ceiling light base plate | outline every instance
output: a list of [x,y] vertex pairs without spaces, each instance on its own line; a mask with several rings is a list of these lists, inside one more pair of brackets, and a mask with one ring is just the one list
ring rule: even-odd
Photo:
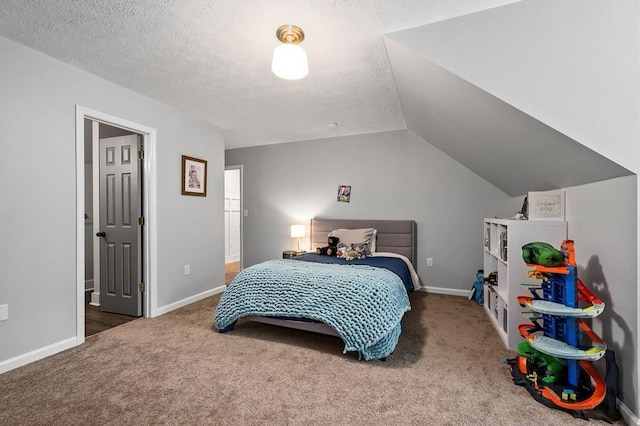
[[295,25],[290,25],[288,24],[280,26],[277,30],[276,33],[277,38],[283,43],[287,43],[298,44],[304,40],[304,34],[303,30],[299,27]]

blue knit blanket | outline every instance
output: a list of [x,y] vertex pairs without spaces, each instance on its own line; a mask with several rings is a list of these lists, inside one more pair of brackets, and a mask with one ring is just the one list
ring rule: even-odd
[[384,358],[392,353],[397,343],[401,330],[401,320],[405,312],[411,309],[406,289],[399,277],[390,271],[365,265],[316,264],[309,262],[286,259],[269,261],[246,268],[237,275],[223,294],[214,314],[214,323],[220,332],[230,331],[238,319],[246,316],[255,315],[297,319],[303,318],[322,322],[334,328],[345,343],[344,353],[357,350],[365,360]]

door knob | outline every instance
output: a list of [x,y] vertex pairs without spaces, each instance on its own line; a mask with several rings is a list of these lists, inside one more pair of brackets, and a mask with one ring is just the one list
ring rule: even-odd
[[100,237],[106,237],[106,233],[104,232],[99,232],[95,234],[97,235],[95,236]]

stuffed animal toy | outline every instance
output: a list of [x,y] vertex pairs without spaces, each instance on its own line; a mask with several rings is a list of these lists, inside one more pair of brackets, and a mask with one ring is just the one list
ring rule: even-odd
[[367,244],[359,245],[352,244],[351,247],[346,249],[344,256],[345,260],[361,259],[366,258],[367,248],[368,250]]
[[324,247],[319,247],[316,249],[316,253],[321,255],[336,256],[338,249],[337,251],[337,246],[339,242],[339,237],[329,236],[328,239],[328,245]]

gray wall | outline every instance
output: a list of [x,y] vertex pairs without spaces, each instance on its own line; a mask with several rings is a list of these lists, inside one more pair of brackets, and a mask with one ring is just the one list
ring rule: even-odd
[[[0,229],[0,304],[9,304],[9,319],[0,323],[0,363],[76,337],[76,180],[84,177],[76,177],[75,106],[79,105],[157,129],[156,163],[157,167],[157,301],[160,308],[224,284],[223,219],[223,181],[224,159],[223,136],[220,130],[163,104],[38,53],[6,39],[0,37],[0,57],[5,58],[0,69],[0,176],[0,222],[4,224]],[[188,197],[180,195],[180,159],[181,153],[209,160],[208,197]],[[191,275],[184,276],[182,266],[187,263],[191,265]]]
[[[510,197],[485,181],[408,130],[227,150],[226,165],[243,165],[243,193],[244,207],[250,214],[244,218],[244,267],[279,256],[282,251],[294,248],[294,241],[290,238],[289,225],[297,223],[307,223],[313,217],[333,218],[414,219],[418,226],[418,273],[424,286],[465,295],[472,285],[476,270],[482,267],[482,218],[513,215],[509,208]],[[352,185],[351,203],[340,203],[336,201],[339,184]],[[426,267],[426,257],[435,259],[432,267]],[[300,246],[309,249],[308,237]]]
[[[592,320],[592,328],[615,353],[620,373],[620,383],[621,399],[629,410],[638,413],[637,392],[638,364],[636,358],[638,312],[638,289],[636,284],[637,232],[637,176],[633,175],[573,187],[563,188],[566,194],[566,219],[568,223],[568,238],[575,241],[578,276],[595,295],[602,299],[606,306],[603,314]],[[521,205],[524,197],[516,197],[511,200],[512,209]],[[596,364],[603,377],[605,373],[605,359]]]
[[[566,189],[568,232],[569,237],[575,241],[579,277],[607,306],[602,315],[592,321],[592,327],[615,353],[620,372],[621,397],[625,405],[635,413],[638,413],[637,396],[638,366],[636,359],[638,308],[638,291],[636,283],[636,272],[637,247],[636,241],[637,223],[636,195],[637,191],[637,176],[630,176]],[[604,371],[604,361],[600,361],[601,371]]]

